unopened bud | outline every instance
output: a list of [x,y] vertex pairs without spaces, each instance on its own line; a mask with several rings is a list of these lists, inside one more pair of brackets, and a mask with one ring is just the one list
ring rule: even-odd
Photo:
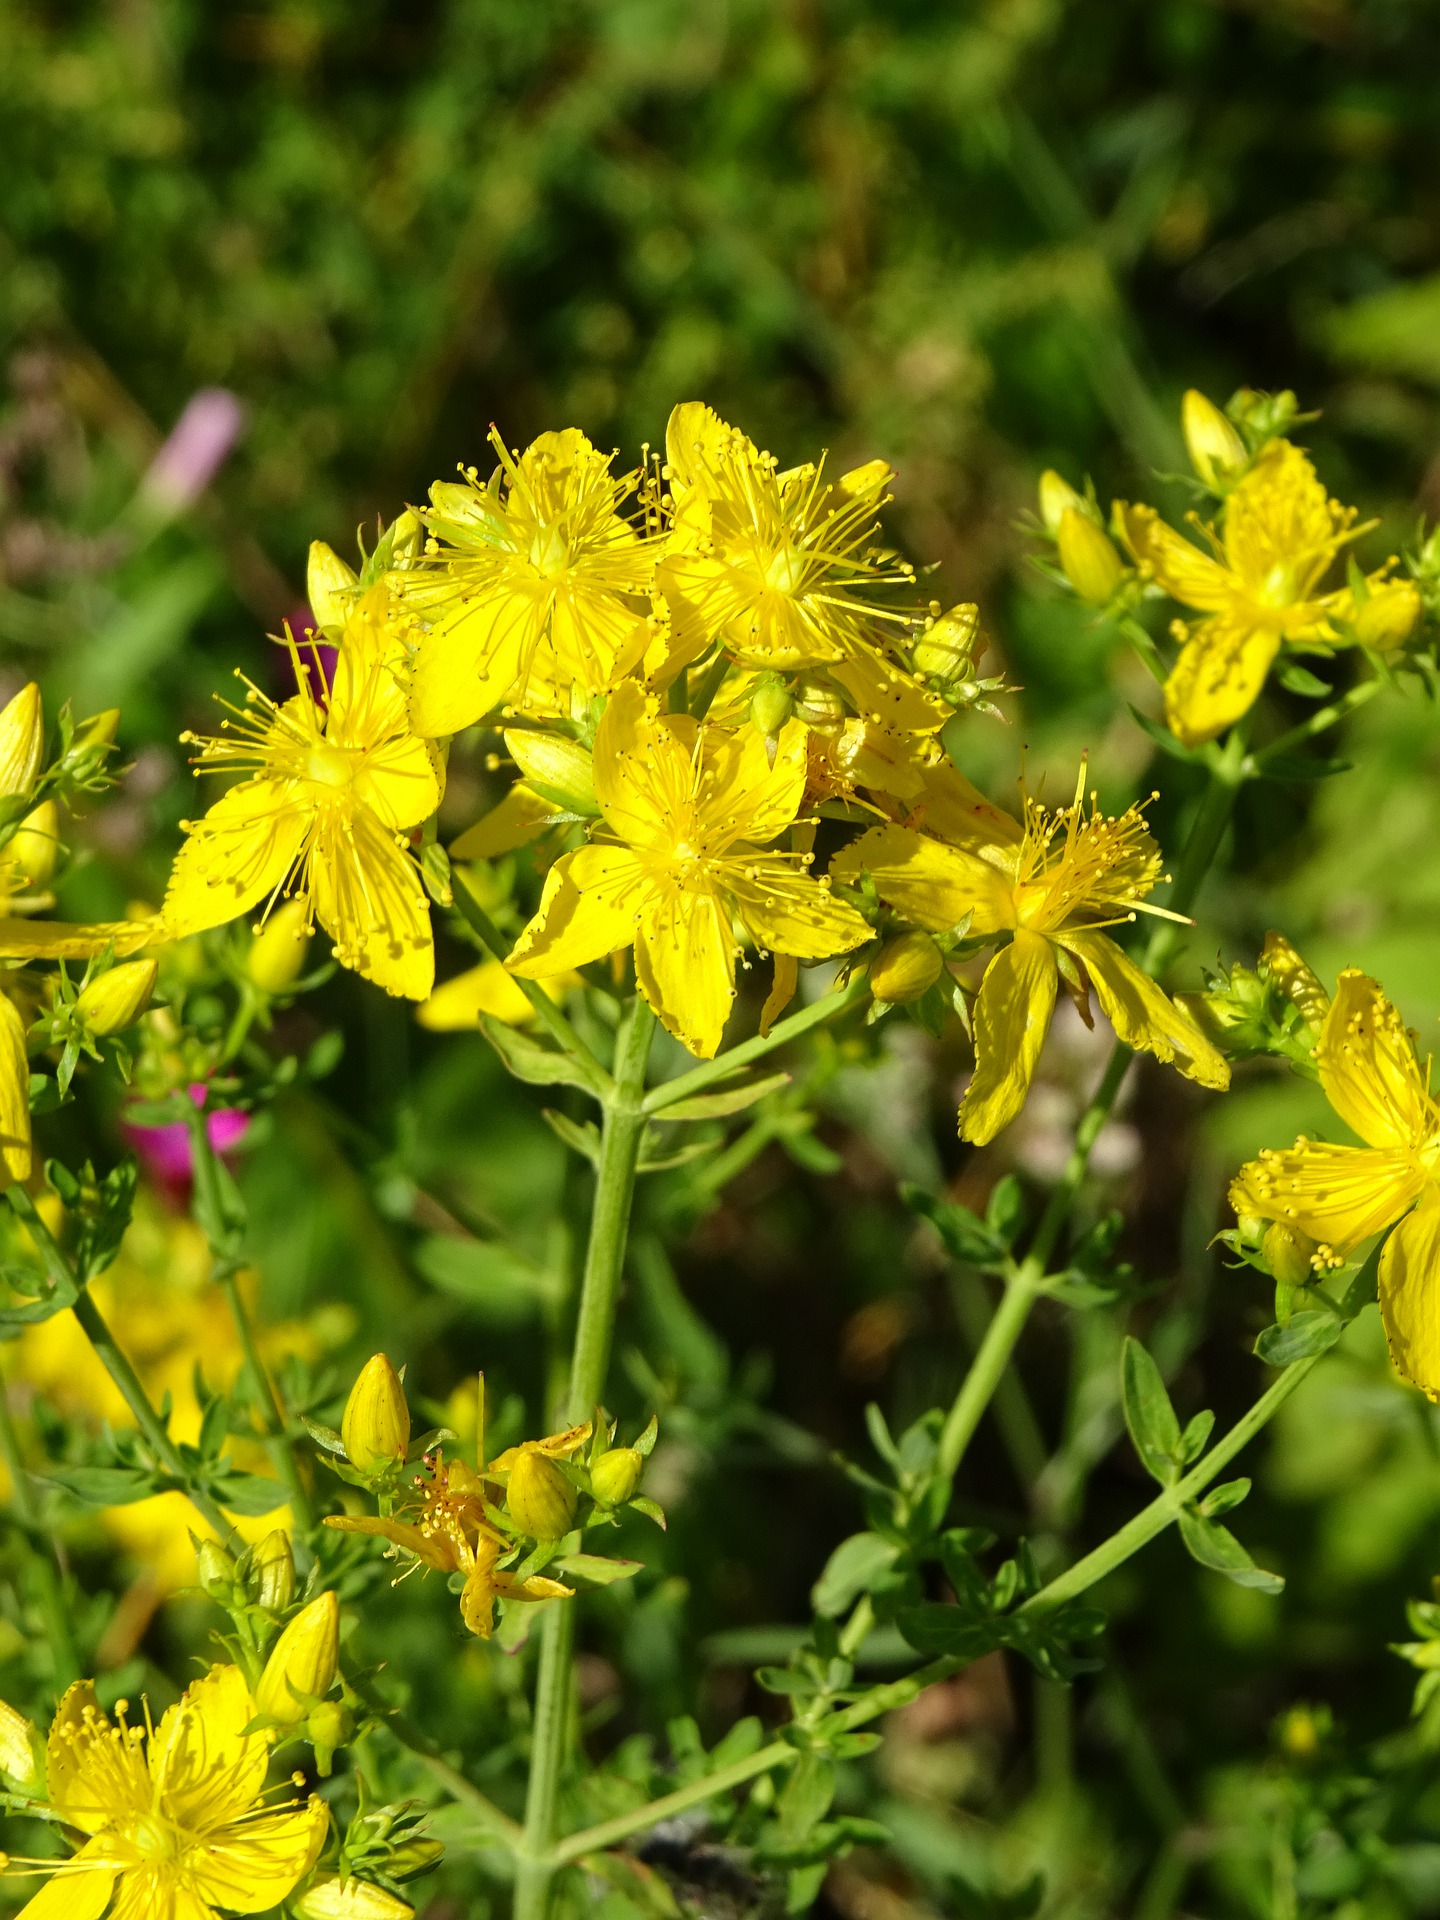
[[37,684],[32,681],[15,694],[0,713],[0,799],[26,794],[30,791],[39,772],[43,754],[44,728],[41,694]]
[[559,1538],[569,1531],[574,1518],[578,1491],[555,1463],[544,1455],[526,1447],[518,1453],[509,1471],[507,1505],[509,1513],[523,1532],[537,1539],[550,1540]]
[[915,644],[912,657],[916,671],[927,678],[942,681],[951,681],[963,676],[970,668],[979,631],[979,607],[973,603],[960,603],[936,620]]
[[1038,488],[1040,513],[1046,529],[1053,534],[1057,533],[1064,514],[1069,511],[1086,512],[1085,503],[1081,495],[1053,469],[1047,469],[1041,475]]
[[293,1552],[289,1536],[279,1528],[270,1530],[250,1551],[247,1582],[252,1600],[265,1610],[278,1615],[288,1609],[294,1599],[295,1575]]
[[845,704],[837,688],[828,680],[817,674],[804,674],[795,683],[793,692],[794,714],[808,726],[822,728],[840,726],[846,718]]
[[409,1920],[415,1910],[408,1902],[380,1887],[358,1879],[329,1876],[316,1882],[292,1904],[298,1920]]
[[203,1539],[197,1545],[196,1551],[198,1584],[209,1597],[224,1605],[235,1599],[236,1575],[237,1571],[235,1559],[220,1543],[212,1539]]
[[417,1836],[390,1847],[386,1861],[386,1868],[392,1878],[407,1879],[429,1870],[439,1863],[444,1854],[442,1842]]
[[1317,1244],[1311,1237],[1285,1224],[1276,1222],[1267,1227],[1261,1243],[1261,1256],[1272,1277],[1284,1287],[1293,1288],[1303,1285],[1313,1274],[1313,1258]]
[[568,736],[516,729],[504,732],[505,746],[518,765],[528,784],[547,797],[552,797],[569,811],[596,817],[600,811],[595,791],[592,756],[586,749]]
[[932,936],[920,931],[910,931],[887,942],[870,969],[870,986],[874,999],[888,1003],[902,1003],[918,999],[936,982],[943,969],[943,957]]
[[80,992],[76,1004],[76,1015],[88,1033],[95,1037],[106,1037],[123,1031],[136,1021],[149,1003],[158,976],[158,962],[151,957],[122,963],[97,976]]
[[323,629],[343,626],[357,583],[357,575],[324,541],[311,542],[307,566],[307,601],[317,627]]
[[1079,597],[1092,605],[1103,606],[1109,602],[1125,577],[1124,563],[1110,538],[1087,514],[1070,508],[1061,515],[1057,531],[1058,555],[1064,573]]
[[53,800],[46,800],[23,819],[0,858],[6,858],[19,870],[25,885],[34,890],[44,889],[54,875],[58,862],[60,849],[58,808]]
[[335,1751],[349,1743],[355,1731],[353,1718],[338,1701],[321,1701],[310,1713],[306,1721],[305,1735],[315,1750],[318,1771],[322,1777],[328,1777]]
[[643,1457],[632,1447],[621,1447],[605,1452],[590,1466],[590,1484],[593,1497],[603,1507],[616,1507],[626,1504],[637,1488],[643,1468]]
[[1317,1029],[1322,1026],[1330,1009],[1331,999],[1318,977],[1284,936],[1272,930],[1266,934],[1260,961],[1261,969],[1293,1003],[1310,1026]]
[[1418,589],[1409,581],[1398,580],[1385,582],[1371,588],[1365,600],[1355,608],[1352,623],[1358,643],[1382,653],[1398,647],[1408,638],[1420,616],[1422,604]]
[[410,1440],[411,1420],[401,1379],[385,1353],[378,1353],[369,1360],[354,1383],[344,1409],[341,1430],[347,1459],[362,1473],[375,1474],[404,1461]]
[[1182,399],[1182,430],[1187,450],[1196,474],[1206,486],[1218,490],[1223,482],[1240,471],[1246,464],[1248,457],[1244,442],[1232,423],[1208,398],[1195,389],[1189,389]]
[[303,971],[311,939],[311,923],[308,901],[300,896],[284,902],[270,914],[253,937],[246,959],[246,970],[252,982],[268,994],[280,994],[290,987]]
[[759,732],[768,739],[773,739],[779,734],[794,711],[794,701],[789,689],[779,677],[769,677],[762,681],[753,694],[750,705],[750,717]]
[[336,1594],[327,1591],[310,1603],[286,1626],[270,1655],[255,1692],[256,1711],[287,1727],[298,1726],[308,1718],[313,1704],[327,1694],[336,1676],[338,1661],[339,1608]]
[[115,740],[121,716],[120,708],[110,708],[88,718],[77,726],[72,739],[72,750],[110,746]]
[[32,1723],[6,1702],[0,1701],[0,1771],[24,1787],[37,1783],[39,1776]]

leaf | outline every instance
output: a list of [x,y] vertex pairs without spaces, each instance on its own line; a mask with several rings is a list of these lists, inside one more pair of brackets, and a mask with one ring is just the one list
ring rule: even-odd
[[1149,717],[1131,704],[1129,710],[1134,721],[1159,749],[1170,757],[1189,763],[1203,761],[1205,757],[1205,748],[1187,748],[1164,726]]
[[868,1590],[874,1580],[892,1567],[899,1553],[897,1546],[874,1532],[860,1532],[844,1540],[833,1550],[812,1590],[811,1601],[816,1612],[826,1618],[837,1618],[862,1593]]
[[671,1169],[697,1160],[718,1150],[722,1143],[719,1138],[698,1141],[668,1153],[652,1153],[648,1147],[643,1147],[636,1167],[637,1174],[651,1173]]
[[1198,1563],[1223,1574],[1238,1585],[1277,1595],[1285,1585],[1283,1578],[1258,1567],[1238,1539],[1227,1529],[1197,1512],[1182,1512],[1179,1518],[1179,1531],[1187,1550]]
[[957,1203],[943,1202],[916,1185],[908,1184],[901,1187],[901,1197],[912,1211],[933,1225],[949,1253],[958,1260],[968,1264],[984,1267],[1001,1263],[1005,1257],[1005,1245],[985,1222],[969,1209]]
[[1276,676],[1280,684],[1289,692],[1308,698],[1321,698],[1333,694],[1334,688],[1297,662],[1291,662],[1282,667]]
[[577,1553],[560,1558],[552,1563],[562,1577],[578,1579],[592,1586],[605,1586],[620,1580],[631,1578],[643,1568],[643,1562],[615,1559],[584,1553]]
[[986,1210],[986,1226],[1007,1248],[1021,1229],[1024,1219],[1024,1190],[1019,1178],[1013,1174],[1006,1174],[996,1185],[991,1194]]
[[701,1095],[659,1108],[654,1117],[667,1123],[675,1121],[696,1121],[729,1116],[742,1111],[791,1082],[791,1075],[781,1072],[762,1079],[707,1095]]
[[1215,1423],[1215,1415],[1211,1410],[1205,1410],[1196,1414],[1187,1424],[1182,1434],[1180,1447],[1182,1463],[1187,1467],[1194,1463],[1204,1451]]
[[1127,1335],[1121,1355],[1121,1383],[1125,1421],[1137,1453],[1146,1470],[1162,1485],[1171,1485],[1179,1478],[1182,1462],[1182,1439],[1178,1420],[1156,1363],[1139,1341]]
[[487,1013],[479,1015],[480,1028],[511,1074],[529,1085],[573,1085],[599,1100],[604,1095],[604,1084],[596,1068],[583,1058],[543,1045]]
[[300,1416],[301,1423],[316,1445],[331,1454],[344,1456],[344,1444],[341,1434],[333,1428],[313,1420],[302,1412]]
[[1266,1364],[1276,1368],[1285,1368],[1302,1359],[1323,1353],[1336,1344],[1345,1330],[1345,1322],[1332,1313],[1318,1309],[1296,1313],[1285,1327],[1274,1325],[1265,1329],[1256,1340],[1254,1351]]
[[213,1477],[211,1483],[212,1491],[222,1506],[235,1513],[251,1517],[267,1514],[286,1504],[288,1496],[284,1487],[278,1482],[265,1476],[240,1472],[231,1472]]
[[1263,777],[1278,783],[1300,784],[1322,780],[1349,771],[1354,763],[1336,758],[1306,758],[1289,755],[1259,756],[1259,764]]
[[793,1846],[802,1841],[829,1810],[835,1792],[835,1768],[832,1761],[811,1750],[803,1753],[791,1772],[779,1797],[776,1810],[781,1844]]
[[1003,1638],[1003,1623],[977,1618],[960,1607],[937,1602],[927,1602],[913,1607],[900,1609],[896,1623],[905,1640],[920,1653],[928,1655],[952,1655],[972,1659],[992,1650]]
[[103,1507],[124,1505],[148,1498],[161,1489],[163,1483],[157,1475],[136,1468],[120,1467],[55,1467],[49,1476],[85,1503]]
[[598,1169],[601,1149],[601,1138],[599,1130],[593,1122],[577,1123],[556,1109],[542,1109],[542,1117],[564,1144],[587,1160]]
[[522,1326],[554,1292],[554,1277],[521,1253],[503,1243],[432,1234],[420,1242],[415,1251],[415,1264],[422,1275],[441,1291],[466,1302],[491,1324],[502,1326]]
[[1243,1477],[1216,1487],[1198,1504],[1197,1511],[1205,1518],[1212,1519],[1231,1510],[1241,1504],[1249,1494],[1252,1484],[1251,1479]]
[[756,1669],[754,1677],[758,1685],[768,1692],[794,1697],[809,1697],[817,1691],[816,1683],[812,1677],[796,1669],[768,1667]]

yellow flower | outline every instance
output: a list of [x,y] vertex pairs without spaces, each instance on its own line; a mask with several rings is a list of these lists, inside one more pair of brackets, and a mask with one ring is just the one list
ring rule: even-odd
[[216,1911],[261,1914],[284,1900],[313,1866],[328,1834],[329,1816],[322,1800],[269,1802],[263,1797],[270,1745],[264,1734],[244,1732],[257,1711],[239,1669],[220,1665],[192,1684],[155,1728],[129,1725],[121,1708],[114,1723],[99,1708],[92,1683],[79,1681],[64,1694],[47,1742],[46,1777],[51,1804],[64,1824],[87,1837],[71,1859],[19,1861],[21,1869],[53,1876],[23,1910],[18,1920],[98,1920],[115,1895],[115,1914],[136,1920],[214,1920]]
[[636,485],[636,475],[613,476],[609,461],[576,429],[544,434],[516,457],[493,429],[490,438],[501,463],[485,486],[472,468],[466,484],[436,483],[422,517],[431,535],[427,564],[414,567],[396,582],[407,603],[435,623],[418,644],[412,670],[410,716],[417,732],[430,737],[455,734],[509,698],[524,707],[532,675],[542,682],[600,692],[644,650],[657,543],[638,535],[619,510]]
[[[1170,528],[1148,507],[1116,503],[1130,550],[1163,590],[1206,617],[1181,631],[1185,642],[1165,687],[1166,715],[1172,731],[1188,746],[1214,738],[1246,713],[1258,697],[1271,664],[1282,645],[1334,645],[1342,639],[1334,616],[1351,617],[1355,604],[1347,591],[1321,595],[1320,584],[1341,548],[1360,533],[1355,512],[1328,498],[1306,455],[1285,440],[1275,440],[1260,455],[1225,503],[1222,538],[1211,534],[1213,558]],[[1372,577],[1376,587],[1385,585],[1383,572]]]
[[340,1617],[337,1595],[326,1590],[309,1603],[287,1624],[271,1651],[255,1691],[255,1710],[288,1728],[300,1725],[307,1717],[314,1702],[324,1698],[333,1684],[338,1670]]
[[[535,1009],[502,963],[491,958],[441,984],[416,1011],[416,1020],[425,1028],[439,1032],[477,1030],[480,1014],[487,1014],[511,1026],[525,1025],[535,1018]],[[574,973],[545,981],[546,992],[559,999],[567,987],[580,984],[580,977]]]
[[1009,937],[986,969],[974,1014],[975,1073],[959,1109],[962,1138],[987,1143],[1020,1112],[1055,1006],[1061,975],[1084,1013],[1090,985],[1120,1039],[1173,1065],[1208,1087],[1224,1088],[1230,1079],[1226,1062],[1192,1021],[1102,930],[1133,919],[1148,894],[1160,877],[1160,856],[1137,807],[1115,820],[1084,810],[1084,766],[1073,805],[1050,812],[1027,797],[1023,825],[950,781],[936,782],[937,806],[920,810],[946,841],[899,824],[872,829],[835,859],[833,871],[851,878],[868,871],[880,896],[915,925],[937,934],[962,927],[971,938]]
[[0,990],[0,1174],[5,1185],[28,1178],[31,1168],[31,1136],[29,1098],[29,1070],[26,1042],[26,1022],[8,995]]
[[410,1441],[411,1417],[400,1377],[384,1352],[373,1355],[357,1377],[348,1396],[342,1417],[341,1430],[346,1458],[362,1472],[371,1473],[393,1467],[404,1460]]
[[744,666],[782,671],[823,664],[854,702],[861,718],[910,730],[938,729],[950,711],[926,691],[892,654],[913,623],[915,610],[884,603],[876,589],[914,582],[911,568],[875,551],[876,517],[893,473],[878,459],[828,482],[821,463],[779,471],[778,462],[700,402],[676,407],[666,428],[667,468],[672,505],[670,544],[656,581],[672,618],[671,660],[682,664],[697,657],[716,639]]
[[1434,1399],[1440,1398],[1440,1106],[1430,1094],[1428,1062],[1422,1066],[1399,1015],[1374,980],[1355,968],[1341,974],[1315,1053],[1322,1086],[1335,1113],[1366,1144],[1353,1146],[1299,1138],[1290,1151],[1267,1150],[1240,1170],[1229,1192],[1236,1213],[1282,1224],[1318,1243],[1314,1262],[1321,1268],[1338,1264],[1372,1236],[1393,1227],[1379,1263],[1379,1297],[1392,1357],[1401,1373]]
[[[304,899],[334,941],[337,959],[393,993],[423,1000],[433,982],[433,946],[427,900],[403,834],[435,812],[442,790],[434,751],[410,732],[397,675],[405,652],[385,585],[368,592],[346,622],[327,704],[322,708],[306,689],[279,706],[253,688],[231,731],[202,740],[198,765],[205,770],[252,769],[251,776],[225,793],[199,821],[186,823],[189,836],[175,863],[161,916],[175,936],[198,932],[292,891]],[[298,678],[309,681],[292,644]]]
[[538,912],[523,931],[507,965],[526,977],[545,978],[634,944],[638,986],[668,1029],[698,1056],[715,1054],[735,995],[736,919],[757,945],[800,958],[825,958],[850,950],[870,937],[866,921],[805,872],[810,855],[760,851],[792,824],[803,799],[806,768],[805,728],[793,720],[783,729],[771,766],[765,741],[753,727],[736,734],[700,725],[685,716],[658,715],[638,684],[627,681],[612,695],[597,731],[594,759],[595,786],[603,817],[596,842],[559,859],[549,873]]

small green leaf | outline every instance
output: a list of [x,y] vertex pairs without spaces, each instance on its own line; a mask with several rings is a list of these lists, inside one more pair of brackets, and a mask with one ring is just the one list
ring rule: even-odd
[[1243,1502],[1250,1492],[1252,1484],[1250,1479],[1243,1477],[1216,1487],[1198,1504],[1197,1511],[1205,1518],[1212,1519],[1232,1510]]
[[129,1504],[149,1497],[160,1489],[162,1483],[156,1476],[138,1469],[118,1467],[55,1467],[49,1476],[86,1504],[105,1507]]
[[265,1476],[238,1472],[231,1472],[213,1477],[211,1484],[215,1496],[222,1506],[235,1513],[252,1517],[267,1514],[284,1505],[288,1497],[283,1485]]
[[707,1095],[701,1095],[659,1108],[654,1117],[667,1123],[677,1121],[696,1121],[729,1116],[742,1111],[790,1083],[791,1075],[781,1072],[762,1079]]
[[573,1578],[592,1586],[605,1586],[620,1580],[631,1578],[643,1568],[642,1562],[609,1558],[593,1554],[577,1553],[558,1558],[552,1564],[562,1578]]
[[584,1059],[541,1044],[489,1014],[480,1013],[479,1027],[510,1073],[522,1082],[535,1085],[568,1085],[576,1087],[599,1099],[603,1094],[603,1084],[594,1068]]
[[1196,1414],[1187,1424],[1181,1437],[1180,1450],[1182,1463],[1187,1467],[1194,1463],[1204,1451],[1215,1423],[1214,1411],[1205,1410]]
[[1180,1427],[1159,1369],[1145,1348],[1132,1337],[1127,1337],[1121,1352],[1121,1377],[1124,1417],[1138,1456],[1149,1474],[1162,1485],[1171,1485],[1178,1479],[1182,1464],[1182,1440]]
[[344,1443],[339,1431],[311,1419],[308,1415],[300,1414],[301,1423],[316,1445],[331,1454],[344,1456]]
[[1329,695],[1334,691],[1333,687],[1298,663],[1292,662],[1282,667],[1276,676],[1280,684],[1289,692],[1308,698],[1321,698]]
[[833,1551],[812,1590],[811,1599],[815,1611],[823,1617],[835,1618],[847,1610],[854,1600],[869,1589],[873,1581],[891,1569],[900,1551],[893,1543],[872,1532],[859,1532],[841,1542]]
[[1238,1539],[1227,1529],[1197,1512],[1181,1512],[1179,1523],[1181,1538],[1192,1557],[1200,1564],[1223,1574],[1238,1585],[1277,1595],[1285,1585],[1282,1577],[1258,1567]]
[[601,1137],[598,1127],[592,1122],[577,1123],[556,1109],[542,1109],[542,1118],[566,1145],[598,1169],[601,1149]]
[[1344,1331],[1345,1323],[1333,1313],[1315,1309],[1294,1314],[1286,1326],[1275,1325],[1264,1330],[1256,1341],[1254,1352],[1267,1364],[1276,1368],[1287,1367],[1302,1359],[1323,1353],[1336,1344]]

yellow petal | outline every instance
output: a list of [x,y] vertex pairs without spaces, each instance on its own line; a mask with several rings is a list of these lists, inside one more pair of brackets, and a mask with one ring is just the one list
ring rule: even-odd
[[116,1876],[111,1867],[91,1863],[87,1858],[104,1850],[92,1843],[81,1849],[71,1860],[57,1864],[58,1871],[18,1913],[15,1920],[100,1920],[108,1905]]
[[882,653],[862,644],[852,648],[845,657],[835,660],[829,668],[830,675],[852,697],[861,718],[868,723],[892,729],[902,735],[934,733],[949,719],[951,710],[947,704],[926,690],[908,671]]
[[498,805],[462,833],[449,847],[451,859],[461,861],[496,857],[533,841],[557,815],[556,803],[540,796],[522,783],[516,783]]
[[323,1524],[336,1530],[383,1538],[389,1543],[404,1548],[434,1570],[448,1572],[456,1570],[457,1562],[453,1548],[445,1536],[426,1534],[417,1526],[387,1517],[336,1515],[326,1517]]
[[503,700],[519,679],[526,650],[532,650],[544,625],[548,595],[507,582],[476,600],[464,602],[420,639],[411,669],[409,712],[411,728],[424,738],[450,735],[472,725]]
[[777,951],[774,961],[773,984],[761,1011],[759,1026],[760,1036],[766,1037],[795,994],[798,983],[798,966],[794,957]]
[[1270,443],[1230,497],[1225,514],[1224,544],[1231,572],[1256,596],[1267,594],[1276,575],[1288,580],[1290,604],[1306,600],[1344,539],[1354,517],[1330,501],[1308,457],[1294,444],[1278,439]]
[[735,941],[722,906],[714,896],[674,888],[651,900],[644,909],[635,942],[636,982],[665,1027],[693,1053],[706,1060],[718,1051],[734,997]]
[[1259,626],[1240,609],[1232,614],[1218,614],[1197,625],[1184,645],[1164,689],[1167,722],[1178,739],[1187,746],[1196,746],[1214,738],[1248,712],[1261,691],[1270,666],[1280,646],[1280,632],[1274,625]]
[[441,788],[429,744],[408,733],[385,740],[369,751],[354,784],[355,797],[390,830],[414,827],[429,817],[440,804]]
[[1110,938],[1101,932],[1065,930],[1053,937],[1085,963],[1102,1009],[1122,1041],[1176,1066],[1186,1076],[1209,1088],[1224,1089],[1230,1084],[1230,1066],[1186,1011],[1176,1005]]
[[852,950],[872,938],[872,928],[860,914],[803,871],[774,856],[754,855],[728,860],[721,870],[721,880],[747,930],[759,946],[803,958],[827,958]]
[[1012,887],[996,868],[970,851],[946,845],[904,826],[873,827],[831,861],[831,872],[838,878],[854,881],[868,871],[881,898],[916,925],[931,932],[946,932],[970,916],[969,931],[977,935],[993,933],[1016,924]]
[[1379,1148],[1401,1148],[1421,1144],[1440,1127],[1440,1115],[1428,1094],[1426,1078],[1400,1016],[1374,980],[1356,968],[1343,970],[1315,1054],[1322,1085],[1334,1110],[1367,1145]]
[[285,884],[300,858],[315,817],[295,782],[257,777],[241,783],[223,795],[200,820],[189,824],[188,835],[173,865],[160,917],[173,935],[180,937],[226,923],[268,897]]
[[1024,836],[1023,823],[985,798],[948,758],[919,770],[923,794],[909,815],[910,823],[959,848],[980,853],[1019,846]]
[[597,798],[609,825],[621,839],[636,847],[663,846],[675,837],[677,826],[691,814],[695,776],[691,755],[674,728],[658,717],[639,682],[625,681],[611,695],[595,736],[594,775]]
[[0,991],[0,1170],[6,1184],[28,1178],[31,1166],[31,1137],[29,1103],[29,1075],[25,1023],[11,1000]]
[[329,1815],[325,1804],[313,1795],[302,1807],[272,1813],[211,1834],[204,1845],[183,1850],[180,1862],[199,1899],[238,1914],[264,1914],[284,1900],[314,1865],[329,1835]]
[[118,1741],[108,1718],[98,1707],[92,1682],[74,1682],[62,1698],[46,1740],[46,1777],[51,1803],[67,1823],[90,1836],[149,1809],[150,1781],[142,1748]]
[[0,957],[19,959],[80,959],[93,957],[112,945],[118,958],[149,946],[163,944],[174,936],[159,916],[148,915],[134,920],[93,923],[72,923],[29,919],[18,916],[0,916]]
[[434,953],[428,901],[414,863],[372,813],[357,807],[347,825],[341,816],[321,816],[310,863],[310,883],[316,916],[332,938],[338,961],[396,995],[424,1001],[433,987]]
[[1048,940],[1024,929],[990,961],[974,1011],[975,1072],[960,1106],[960,1136],[977,1144],[987,1143],[1020,1112],[1029,1088],[1055,1005],[1059,972]]
[[1236,1213],[1282,1222],[1343,1255],[1396,1221],[1416,1200],[1425,1187],[1425,1176],[1408,1153],[1315,1142],[1302,1138],[1292,1150],[1267,1150],[1242,1168],[1231,1185],[1229,1199]]
[[503,964],[492,958],[439,985],[415,1012],[418,1024],[432,1031],[463,1031],[477,1028],[482,1012],[512,1025],[524,1024],[535,1017],[532,1005]]
[[765,844],[793,823],[804,795],[807,760],[807,728],[792,718],[780,732],[772,767],[764,738],[755,727],[703,736],[702,760],[695,822],[707,851],[718,855],[737,840]]
[[244,1730],[257,1712],[244,1676],[233,1666],[223,1664],[191,1684],[179,1702],[166,1711],[149,1743],[148,1762],[157,1808],[177,1826],[195,1834],[212,1834],[248,1813],[263,1788],[269,1761],[269,1742],[263,1734],[246,1735]]
[[1117,502],[1123,535],[1138,565],[1150,567],[1155,583],[1174,598],[1194,608],[1214,612],[1228,606],[1236,588],[1226,568],[1167,525],[1150,507],[1143,505],[1132,506]]
[[[582,891],[571,877],[571,868],[578,855],[563,856],[548,873],[537,912],[522,931],[506,963],[509,970],[524,977],[543,979],[587,964],[630,944],[635,934],[634,913],[619,911],[602,891]],[[624,850],[587,848],[582,853],[618,852]]]
[[304,1920],[409,1920],[415,1910],[409,1903],[373,1884],[356,1879],[343,1879],[331,1876],[316,1881],[303,1895],[297,1910]]
[[1399,1372],[1434,1400],[1440,1399],[1440,1192],[1429,1184],[1419,1206],[1394,1229],[1382,1250],[1378,1277],[1380,1305],[1392,1358]]

